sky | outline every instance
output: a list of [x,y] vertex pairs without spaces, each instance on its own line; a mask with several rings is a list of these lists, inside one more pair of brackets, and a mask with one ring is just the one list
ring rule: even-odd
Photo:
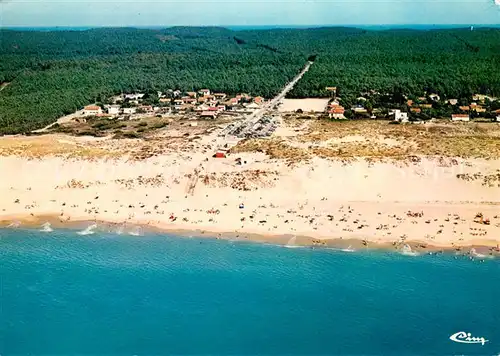
[[230,26],[296,25],[300,26],[317,25],[407,25],[438,24],[442,25],[459,24],[500,24],[500,0],[145,0],[92,0],[88,1],[76,0],[0,0],[0,27],[20,26],[24,27],[87,26],[175,26],[179,25],[194,26]]

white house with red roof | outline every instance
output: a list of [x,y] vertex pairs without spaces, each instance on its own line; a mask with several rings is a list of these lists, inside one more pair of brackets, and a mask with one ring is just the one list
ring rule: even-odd
[[97,115],[102,114],[102,108],[96,105],[87,105],[89,106],[85,106],[83,110],[83,115],[88,116],[93,115]]
[[334,119],[346,119],[344,115],[345,111],[344,107],[340,106],[335,106],[331,108],[328,110],[329,118]]
[[466,122],[470,121],[470,119],[469,115],[465,114],[452,114],[451,119],[453,121],[462,121]]

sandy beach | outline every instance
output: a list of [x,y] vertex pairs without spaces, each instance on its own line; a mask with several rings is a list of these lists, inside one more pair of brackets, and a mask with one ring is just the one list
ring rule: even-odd
[[[142,225],[151,228],[172,231],[192,231],[211,236],[228,236],[284,244],[329,246],[334,240],[336,245],[379,246],[404,249],[406,244],[420,249],[482,246],[496,253],[500,240],[500,190],[499,185],[500,159],[447,157],[422,157],[399,160],[390,158],[377,160],[352,157],[347,160],[316,156],[300,161],[273,157],[269,152],[233,152],[226,158],[212,158],[211,154],[217,145],[215,134],[208,134],[189,146],[171,143],[169,148],[143,159],[131,159],[131,154],[119,157],[72,157],[62,152],[37,156],[10,151],[0,157],[0,170],[4,173],[0,185],[0,221],[2,226],[21,224],[40,225],[47,221],[58,222],[61,226],[90,221],[108,222],[124,226]],[[2,138],[13,141],[30,140],[29,148],[38,147],[32,140],[50,140],[55,150],[57,145],[75,151],[83,148],[91,152],[105,148],[113,151],[118,145],[129,146],[143,153],[145,143],[134,140],[107,140],[47,135],[34,138]],[[360,139],[358,135],[334,139],[331,144],[347,146]],[[303,138],[289,136],[287,146],[298,150]],[[489,220],[489,224],[477,223],[476,213]],[[383,144],[391,147],[399,143],[385,137]],[[286,129],[276,132],[286,138]]]

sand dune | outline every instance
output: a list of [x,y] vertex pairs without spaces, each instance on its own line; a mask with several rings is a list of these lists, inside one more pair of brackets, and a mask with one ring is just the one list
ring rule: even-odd
[[[30,159],[12,156],[0,158],[0,171],[17,173],[4,176],[0,183],[0,213],[5,224],[24,217],[56,216],[63,222],[90,220],[144,224],[165,229],[201,230],[239,234],[265,234],[272,242],[273,236],[287,235],[307,236],[321,241],[331,239],[356,239],[377,244],[399,244],[410,241],[443,247],[476,245],[497,246],[500,240],[500,189],[457,178],[457,173],[473,175],[478,172],[494,171],[500,167],[500,161],[464,160],[457,166],[439,167],[434,159],[424,159],[410,166],[395,162],[371,163],[361,160],[349,163],[318,158],[291,167],[281,160],[266,159],[262,154],[244,153],[232,156],[225,160],[206,159],[206,154],[193,153],[190,160],[182,160],[175,154],[159,156],[142,161],[112,160],[89,160],[56,158]],[[472,221],[477,211],[490,218],[490,225],[481,225]],[[233,160],[237,156],[248,162],[243,166],[236,165]],[[412,217],[409,212],[424,213],[421,217]],[[199,172],[195,180],[195,169]]]

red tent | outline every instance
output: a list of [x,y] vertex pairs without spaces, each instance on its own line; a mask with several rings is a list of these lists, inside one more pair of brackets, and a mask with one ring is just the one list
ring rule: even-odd
[[216,158],[226,158],[226,154],[223,152],[218,152],[213,156]]

